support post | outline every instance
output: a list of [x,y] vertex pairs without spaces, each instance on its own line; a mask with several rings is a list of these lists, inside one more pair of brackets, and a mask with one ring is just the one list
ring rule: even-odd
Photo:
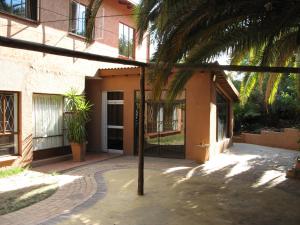
[[142,196],[143,194],[144,196],[144,136],[145,130],[144,126],[145,114],[145,67],[141,67],[140,72],[140,89],[139,114],[139,145],[138,160],[139,158],[138,167],[138,195]]

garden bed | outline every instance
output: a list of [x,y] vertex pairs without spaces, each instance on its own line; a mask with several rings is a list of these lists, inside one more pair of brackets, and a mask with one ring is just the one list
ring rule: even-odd
[[51,196],[58,188],[58,174],[49,174],[41,173],[25,169],[26,170],[21,169],[13,168],[6,171],[1,170],[0,175],[2,175],[0,179],[0,215],[2,215],[13,212],[43,200]]

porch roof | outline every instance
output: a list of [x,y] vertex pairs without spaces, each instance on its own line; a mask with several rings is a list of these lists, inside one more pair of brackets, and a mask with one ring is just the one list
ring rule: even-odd
[[[239,101],[239,93],[230,79],[225,73],[224,71],[219,71],[217,72],[212,72],[211,74],[216,76],[216,83],[220,85],[223,90],[235,101]],[[101,77],[122,76],[134,75],[139,76],[140,72],[140,68],[138,67],[120,67],[116,68],[113,68],[99,69],[97,73],[97,76]],[[175,71],[176,70],[172,71],[175,72]]]
[[234,85],[231,80],[226,74],[224,71],[218,71],[220,72],[216,72],[212,73],[216,76],[216,83],[220,85],[224,90],[227,94],[229,94],[231,98],[235,101],[238,101],[239,99],[239,92]]

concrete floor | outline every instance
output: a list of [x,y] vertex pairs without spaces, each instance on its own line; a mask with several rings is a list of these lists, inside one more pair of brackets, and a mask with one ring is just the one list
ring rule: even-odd
[[299,152],[265,147],[245,144],[237,144],[229,151],[221,155],[216,159],[209,162],[204,165],[200,165],[184,160],[176,160],[147,158],[145,174],[145,196],[141,197],[136,196],[137,179],[137,169],[125,165],[131,165],[137,158],[127,157],[109,160],[105,163],[117,165],[122,165],[122,169],[114,168],[102,174],[106,187],[107,192],[104,196],[78,211],[71,212],[70,216],[57,220],[59,224],[128,225],[200,225],[223,225],[227,224],[238,225],[300,225],[300,180],[290,180],[285,178],[285,170],[291,166]]

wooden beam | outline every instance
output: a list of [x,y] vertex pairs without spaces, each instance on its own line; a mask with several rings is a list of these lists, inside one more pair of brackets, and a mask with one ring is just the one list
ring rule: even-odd
[[[146,63],[138,61],[133,60],[129,60],[89,53],[51,46],[27,41],[9,38],[0,36],[0,46],[33,51],[51,54],[62,56],[69,57],[79,58],[89,60],[102,62],[113,63],[142,67],[155,66],[155,63]],[[300,74],[300,67],[277,67],[255,66],[229,65],[221,65],[214,63],[196,63],[192,64],[184,63],[178,63],[174,65],[174,68],[187,70],[200,71],[223,71],[250,72],[273,73],[291,73]]]
[[180,64],[176,64],[174,67],[178,69],[187,70],[209,71],[224,71],[247,72],[251,72],[272,73],[291,73],[300,74],[300,68],[298,67],[275,67],[257,66],[253,66],[233,65],[221,65],[214,63],[196,64],[198,63],[191,64],[187,64],[184,63]]
[[140,93],[139,112],[139,149],[138,156],[139,160],[138,165],[138,195],[142,196],[143,194],[144,196],[144,137],[145,129],[144,125],[145,117],[145,67],[141,67],[140,76]]
[[0,46],[8,47],[18,49],[28,50],[33,51],[40,52],[57,55],[61,56],[78,58],[95,61],[111,63],[115,63],[119,64],[137,66],[146,66],[147,64],[142,62],[131,60],[122,59],[113,57],[106,56],[95,54],[79,51],[71,50],[63,48],[51,46],[43,44],[37,43],[21,40],[9,38],[4,37],[0,36]]

